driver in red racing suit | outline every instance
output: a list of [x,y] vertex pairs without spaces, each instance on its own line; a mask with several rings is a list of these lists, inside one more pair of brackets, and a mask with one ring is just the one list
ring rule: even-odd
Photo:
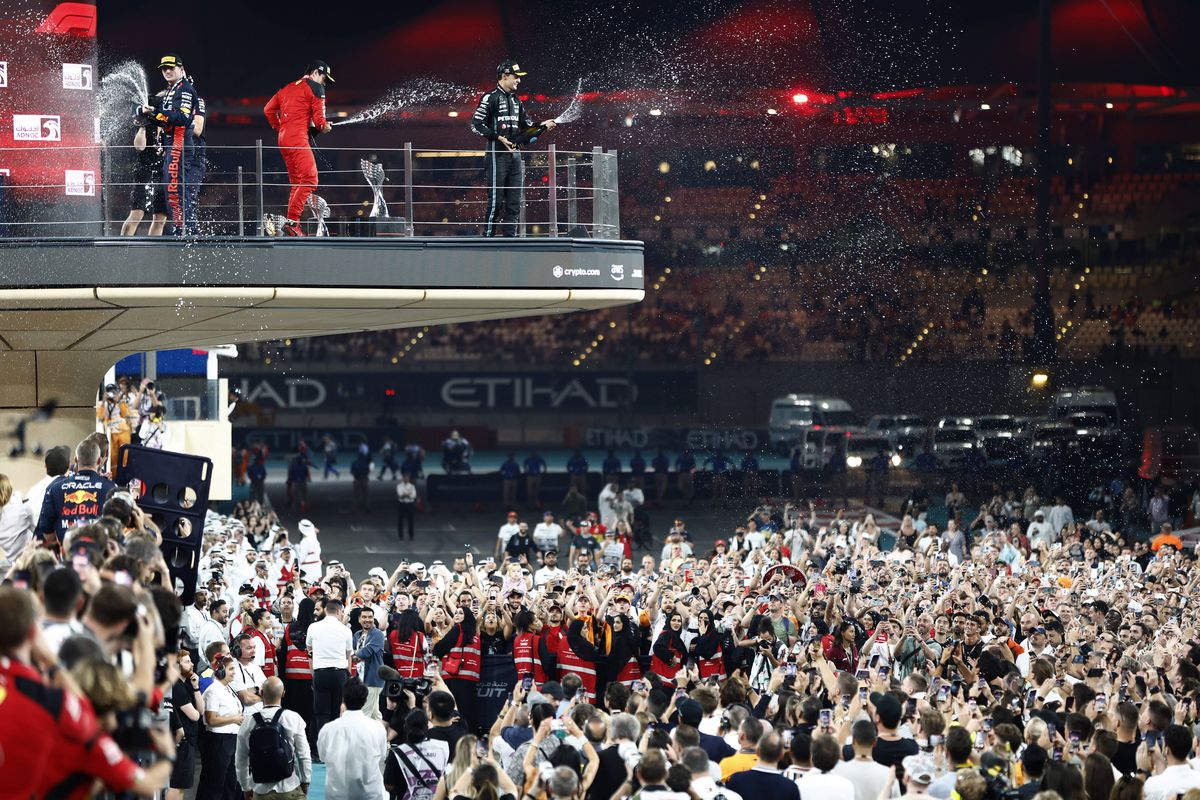
[[291,187],[286,221],[283,231],[283,235],[300,236],[304,235],[299,226],[300,215],[318,185],[318,173],[314,157],[309,144],[309,125],[326,134],[332,129],[325,117],[325,84],[334,82],[329,66],[324,61],[314,61],[308,65],[305,75],[279,90],[263,109],[270,125],[278,134],[278,142],[286,165]]

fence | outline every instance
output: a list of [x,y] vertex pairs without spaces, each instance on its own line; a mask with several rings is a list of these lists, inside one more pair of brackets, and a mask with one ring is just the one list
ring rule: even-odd
[[[397,148],[313,148],[321,181],[316,193],[328,207],[327,232],[335,236],[476,236],[482,234],[488,203],[483,151],[418,149],[407,143]],[[10,157],[30,158],[28,150],[45,150],[47,162],[13,175],[0,168],[0,238],[75,236],[104,237],[147,232],[154,213],[145,213],[140,225],[130,214],[144,193],[165,191],[160,166],[138,172],[144,153],[131,146],[41,146],[0,148],[0,166]],[[545,150],[523,150],[525,172],[517,236],[619,238],[617,153],[597,147],[589,151],[562,151],[551,145]],[[189,235],[220,237],[265,236],[264,219],[285,216],[290,185],[280,148],[258,140],[253,146],[206,146],[204,178],[200,183],[195,227],[189,226]],[[363,172],[368,165],[381,179],[377,195]],[[317,231],[313,208],[305,211],[309,235]],[[190,170],[180,170],[181,194],[187,194]],[[167,233],[172,228],[167,210]]]

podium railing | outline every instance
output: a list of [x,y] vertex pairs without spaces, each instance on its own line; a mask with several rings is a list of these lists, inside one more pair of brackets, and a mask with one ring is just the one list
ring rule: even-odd
[[[488,199],[483,150],[420,149],[407,142],[402,147],[358,148],[313,147],[318,167],[320,203],[304,211],[306,233],[318,233],[316,214],[326,209],[325,234],[332,236],[480,236],[484,230]],[[60,146],[31,142],[29,146],[0,147],[0,239],[67,236],[110,237],[136,226],[136,235],[147,236],[156,212],[166,214],[165,234],[173,232],[161,168],[151,181],[140,180],[137,169],[143,154],[130,145]],[[522,151],[525,170],[516,234],[523,237],[564,237],[619,238],[620,226],[617,152],[598,147],[581,152],[549,148]],[[186,226],[189,237],[254,237],[266,235],[271,226],[263,222],[285,217],[290,187],[281,149],[259,140],[250,146],[206,146],[204,180],[196,182],[194,169],[181,169],[179,179],[182,196],[200,184],[194,224]],[[131,214],[150,190],[164,196],[138,221]]]

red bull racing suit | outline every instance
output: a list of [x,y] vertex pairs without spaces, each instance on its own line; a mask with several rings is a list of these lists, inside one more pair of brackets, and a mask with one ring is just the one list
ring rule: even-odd
[[191,206],[194,200],[186,188],[193,182],[198,182],[199,176],[195,174],[194,141],[191,126],[196,107],[196,95],[193,86],[185,77],[172,84],[163,98],[162,106],[156,116],[163,129],[164,140],[163,177],[169,214],[177,235],[195,233],[195,211]]

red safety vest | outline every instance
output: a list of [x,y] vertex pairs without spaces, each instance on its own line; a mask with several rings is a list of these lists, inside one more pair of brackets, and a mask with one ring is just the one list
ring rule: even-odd
[[574,673],[581,679],[582,685],[583,699],[589,702],[595,702],[597,680],[595,664],[580,657],[574,652],[564,636],[558,654],[558,663],[562,674]]
[[621,668],[616,677],[616,682],[630,686],[636,681],[643,679],[643,672],[637,657],[633,655]]
[[449,652],[451,656],[457,656],[461,659],[459,668],[455,673],[445,677],[474,682],[478,682],[480,678],[481,658],[481,649],[480,638],[478,632],[470,642],[465,645],[461,644],[461,638],[458,645]]
[[[561,626],[551,626],[543,629],[539,637],[545,640],[547,649],[553,653],[558,653],[565,635]],[[550,675],[541,661],[539,649],[535,640],[533,651],[534,680],[539,685],[547,681],[556,679],[556,676]]]
[[290,630],[285,630],[284,640],[285,652],[284,678],[288,680],[297,680],[312,681],[312,673],[310,657],[305,649],[295,647],[291,641]]
[[268,636],[256,629],[249,629],[250,635],[262,641],[264,646],[264,662],[262,666],[262,671],[267,678],[274,677],[276,672],[276,649]]
[[389,633],[389,637],[395,669],[405,678],[418,678],[424,676],[424,664],[425,642],[424,635],[415,630],[408,640],[404,642],[398,642],[398,632],[394,630]]
[[293,583],[296,575],[296,562],[292,561],[285,565],[281,563],[279,577],[277,583],[279,593],[281,594],[285,586]]
[[528,675],[533,674],[535,661],[537,638],[533,633],[522,633],[514,637],[513,644],[513,656],[518,678],[522,679]]
[[672,646],[671,648],[676,654],[673,665],[669,666],[655,655],[652,656],[651,661],[650,671],[662,678],[663,682],[672,686],[675,685],[675,677],[683,662],[684,653]]
[[725,667],[723,657],[723,649],[719,644],[717,650],[711,658],[701,658],[697,659],[699,678],[715,677],[725,678]]

